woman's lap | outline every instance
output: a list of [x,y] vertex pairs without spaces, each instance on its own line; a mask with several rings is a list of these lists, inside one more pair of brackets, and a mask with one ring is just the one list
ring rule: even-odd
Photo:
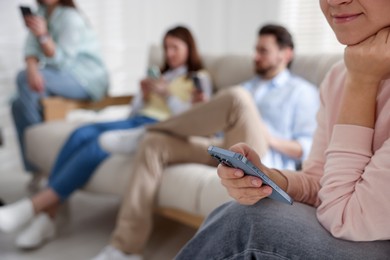
[[232,202],[223,205],[212,213],[193,239],[189,243],[178,256],[178,259],[187,259],[191,254],[193,259],[295,259],[390,259],[390,241],[366,242],[352,242],[335,238],[321,226],[316,217],[315,208],[299,203],[294,203],[292,206],[267,199],[252,206],[245,206]]

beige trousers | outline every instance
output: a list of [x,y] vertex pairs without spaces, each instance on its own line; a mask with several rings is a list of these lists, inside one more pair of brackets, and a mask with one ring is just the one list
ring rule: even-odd
[[[141,253],[146,243],[152,228],[152,217],[155,198],[161,179],[163,170],[167,165],[179,163],[197,163],[211,165],[217,165],[216,161],[208,155],[207,150],[208,145],[217,145],[226,149],[239,142],[246,142],[261,155],[265,154],[268,148],[264,133],[264,126],[256,106],[248,92],[240,87],[234,87],[220,92],[209,102],[197,105],[180,115],[149,127],[147,133],[141,142],[136,154],[132,172],[126,192],[123,199],[117,220],[116,227],[113,233],[111,242],[113,246],[127,253]],[[224,132],[223,140],[217,141],[208,137],[220,131]]]

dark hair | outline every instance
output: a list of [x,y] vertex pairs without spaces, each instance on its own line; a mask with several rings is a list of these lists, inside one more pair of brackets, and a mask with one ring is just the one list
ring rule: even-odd
[[273,24],[267,24],[260,29],[258,34],[259,36],[264,35],[271,35],[275,36],[278,46],[282,49],[287,47],[293,49],[294,49],[294,45],[292,36],[286,28],[282,26]]
[[[60,5],[69,7],[76,8],[76,6],[73,0],[59,0],[59,3]],[[44,5],[43,1],[41,0],[37,0],[38,4],[43,5]]]
[[[188,56],[186,64],[188,69],[188,76],[191,72],[198,71],[202,69],[203,69],[203,65],[195,43],[195,41],[190,31],[185,27],[181,26],[177,26],[167,31],[164,37],[163,42],[164,48],[165,50],[165,41],[168,36],[171,36],[179,39],[186,43],[186,44],[188,48]],[[170,69],[168,64],[166,61],[166,57],[164,63],[162,70],[162,72],[164,72]]]
[[[265,35],[273,35],[275,38],[278,45],[280,49],[289,48],[290,48],[294,51],[294,45],[293,38],[289,31],[284,27],[279,25],[272,24],[268,24],[259,29],[258,36]],[[293,60],[292,58],[291,60],[287,65],[288,68],[290,68]]]

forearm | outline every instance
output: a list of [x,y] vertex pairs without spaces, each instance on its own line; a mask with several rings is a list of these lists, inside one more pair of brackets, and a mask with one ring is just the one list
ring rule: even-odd
[[52,38],[49,34],[46,34],[39,37],[39,42],[43,52],[46,57],[53,57],[55,54],[56,46]]
[[269,142],[269,146],[273,149],[292,158],[300,159],[302,157],[303,151],[302,147],[300,143],[294,140],[287,140],[274,137],[271,137]]
[[380,81],[370,80],[365,81],[365,80],[355,78],[348,76],[345,83],[344,91],[342,99],[342,103],[339,116],[336,124],[344,124],[361,126],[370,128],[374,128],[375,123],[376,103],[377,92]]
[[388,198],[390,194],[388,187],[390,177],[387,173],[390,165],[388,159],[389,149],[389,145],[385,142],[378,151],[372,152],[372,142],[374,130],[369,128],[351,125],[335,125],[333,132],[331,142],[325,154],[327,161],[325,165],[325,173],[321,180],[321,189],[319,193],[319,197],[322,203],[318,209],[317,214],[318,218],[322,225],[336,237],[352,240],[361,241],[390,239],[387,224],[390,208],[388,205]]

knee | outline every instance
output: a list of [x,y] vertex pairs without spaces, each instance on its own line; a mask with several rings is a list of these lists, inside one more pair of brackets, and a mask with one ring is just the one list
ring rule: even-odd
[[19,114],[22,109],[22,103],[19,97],[15,97],[11,102],[11,109],[12,113],[14,116]]
[[93,132],[94,133],[95,132],[93,126],[89,125],[81,127],[80,127],[73,131],[70,138],[73,141],[78,141],[90,139],[92,140],[94,136]]
[[160,132],[149,131],[145,133],[139,144],[139,150],[146,151],[151,149],[152,150],[157,150],[164,147],[168,138],[168,135]]
[[247,90],[240,86],[236,86],[238,87],[232,87],[225,90],[221,91],[221,96],[223,96],[228,99],[234,104],[237,106],[245,106],[253,103],[253,99],[250,94]]
[[172,162],[177,158],[173,159],[172,156],[177,156],[177,151],[182,143],[182,139],[162,132],[147,131],[143,137],[140,141],[137,151],[138,156],[149,158],[154,158],[162,161],[167,163]]
[[28,85],[27,73],[26,70],[23,70],[19,72],[18,73],[16,77],[16,83],[20,92],[21,88],[22,89],[27,87]]

